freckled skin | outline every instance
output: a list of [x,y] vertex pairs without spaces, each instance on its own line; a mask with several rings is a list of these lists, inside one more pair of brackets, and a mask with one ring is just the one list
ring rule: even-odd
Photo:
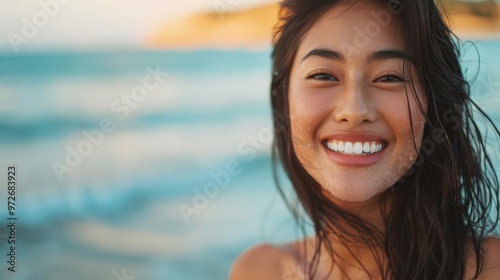
[[[298,49],[290,75],[289,92],[292,140],[294,149],[301,163],[310,175],[335,197],[343,201],[365,201],[387,190],[409,170],[417,158],[417,149],[421,146],[425,120],[420,112],[409,82],[413,80],[416,90],[416,95],[426,109],[426,100],[418,77],[412,65],[412,77],[405,77],[407,82],[384,78],[397,73],[403,75],[403,59],[396,58],[368,61],[370,53],[382,50],[405,50],[399,19],[396,15],[392,15],[388,26],[380,26],[380,32],[375,36],[369,36],[370,43],[359,48],[359,40],[353,30],[356,26],[362,31],[371,22],[375,21],[371,14],[388,8],[382,4],[361,2],[351,9],[331,9],[322,16],[305,36]],[[346,132],[375,134],[383,138],[387,143],[383,157],[375,163],[367,166],[350,166],[338,164],[329,158],[321,142],[324,137],[341,131]],[[315,56],[302,60],[311,50],[320,48],[334,50],[343,55],[344,61]],[[413,121],[414,142],[410,124],[410,111]],[[346,44],[355,48],[346,50]]]

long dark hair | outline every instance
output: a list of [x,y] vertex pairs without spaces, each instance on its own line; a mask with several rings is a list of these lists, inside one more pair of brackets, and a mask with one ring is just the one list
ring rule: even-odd
[[[326,236],[334,233],[345,245],[351,241],[361,241],[369,246],[377,262],[383,279],[464,279],[467,256],[474,256],[476,265],[475,278],[481,273],[484,260],[483,240],[494,232],[498,222],[499,200],[499,189],[498,180],[492,161],[488,155],[484,127],[492,128],[495,137],[500,136],[498,129],[488,116],[471,100],[469,84],[464,78],[458,58],[460,47],[458,38],[451,32],[434,0],[371,0],[387,3],[400,17],[404,35],[405,51],[411,57],[427,97],[427,112],[420,108],[426,119],[422,147],[415,163],[404,177],[391,188],[393,192],[392,210],[382,212],[387,230],[383,233],[334,203],[326,197],[319,183],[312,178],[300,163],[293,149],[289,119],[288,90],[290,72],[299,44],[306,33],[322,14],[343,0],[284,0],[281,4],[280,19],[276,27],[273,54],[273,77],[271,87],[271,100],[273,111],[275,134],[273,156],[275,178],[279,191],[304,231],[304,218],[300,210],[304,210],[314,227],[317,241],[312,260],[306,267],[307,278],[313,279],[317,271],[322,248],[326,248],[330,256],[339,258]],[[299,203],[294,204],[281,188],[277,173],[280,163],[290,179]],[[475,122],[480,118],[485,122],[481,127]],[[467,251],[467,241],[473,251]],[[387,197],[387,192],[382,195],[383,202]],[[494,209],[496,215],[490,216]]]

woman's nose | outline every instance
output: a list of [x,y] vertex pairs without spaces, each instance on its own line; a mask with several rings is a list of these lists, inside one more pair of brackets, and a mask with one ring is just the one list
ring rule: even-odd
[[347,124],[353,127],[359,126],[363,123],[371,123],[377,120],[376,110],[365,86],[359,82],[347,84],[338,101],[333,112],[335,121]]

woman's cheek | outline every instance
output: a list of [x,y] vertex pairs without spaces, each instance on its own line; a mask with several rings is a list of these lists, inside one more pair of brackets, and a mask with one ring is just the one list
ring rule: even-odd
[[412,174],[411,169],[415,167],[420,164],[422,159],[418,159],[418,155],[422,147],[423,139],[423,135],[425,124],[425,119],[421,116],[417,116],[413,116],[413,127],[408,124],[406,136],[404,140],[404,144],[402,146],[403,150],[400,157],[398,157],[397,170],[397,177],[404,179],[405,173],[407,177]]
[[319,147],[320,143],[316,136],[317,130],[328,113],[323,111],[318,110],[306,104],[299,99],[295,99],[292,97],[290,101],[290,115],[291,135],[293,147],[298,158],[302,165],[309,171],[317,169]]
[[301,147],[308,147],[312,144],[314,135],[313,133],[314,129],[313,130],[314,117],[312,114],[308,113],[301,108],[296,108],[291,110],[290,115],[290,120],[292,136],[292,140],[296,148]]

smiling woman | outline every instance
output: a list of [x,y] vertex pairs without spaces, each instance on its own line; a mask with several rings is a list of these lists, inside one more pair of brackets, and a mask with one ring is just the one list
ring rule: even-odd
[[[469,97],[469,87],[462,74],[458,60],[459,50],[454,37],[433,0],[417,1],[372,1],[368,0],[324,1],[285,0],[282,4],[282,16],[277,31],[273,55],[274,69],[271,97],[275,120],[275,159],[279,159],[292,183],[299,202],[314,225],[316,235],[278,246],[265,244],[254,246],[242,254],[233,265],[230,276],[232,280],[253,279],[496,279],[500,272],[500,240],[489,236],[494,232],[499,218],[490,219],[493,210],[498,218],[498,184],[497,176],[486,150],[486,140],[476,124],[476,116],[487,120],[496,137],[500,136],[498,129]],[[299,222],[299,205],[288,204]],[[284,122],[280,121],[282,113],[290,117]]]
[[[407,78],[404,73],[405,59],[403,39],[399,21],[394,19],[385,27],[385,31],[372,38],[368,46],[355,51],[343,50],[342,44],[356,45],[357,34],[350,31],[351,27],[363,22],[368,25],[370,12],[381,6],[359,3],[345,13],[343,9],[331,9],[311,28],[299,47],[290,73],[289,94],[290,113],[292,117],[291,132],[294,139],[293,146],[300,162],[312,177],[335,197],[343,201],[364,201],[392,186],[409,168],[415,160],[421,143],[425,119],[417,105],[425,98],[415,71],[409,71]],[[412,91],[411,84],[416,86],[411,98],[407,98],[405,91]],[[335,36],[329,36],[332,26],[339,30]],[[414,120],[410,126],[410,116]]]

